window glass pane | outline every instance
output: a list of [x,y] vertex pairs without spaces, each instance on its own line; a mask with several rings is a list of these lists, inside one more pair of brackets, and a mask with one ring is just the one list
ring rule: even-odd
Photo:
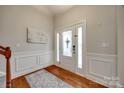
[[65,31],[67,32],[63,32],[62,35],[63,39],[62,37],[63,41],[63,55],[66,56],[72,57],[72,31]]
[[78,68],[82,68],[82,27],[79,27],[78,30]]
[[59,62],[59,33],[57,33],[57,62]]

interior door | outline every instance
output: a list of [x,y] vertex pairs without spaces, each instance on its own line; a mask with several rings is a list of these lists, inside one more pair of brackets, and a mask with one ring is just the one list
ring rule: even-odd
[[76,70],[76,64],[75,61],[76,63],[75,59],[76,61],[75,56],[76,49],[75,42],[75,37],[74,39],[75,33],[75,29],[72,25],[72,27],[70,27],[63,29],[61,33],[60,34],[60,63],[62,67],[68,70],[75,72]]

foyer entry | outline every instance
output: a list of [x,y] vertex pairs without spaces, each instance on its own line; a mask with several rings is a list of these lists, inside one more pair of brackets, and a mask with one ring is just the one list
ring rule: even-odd
[[85,22],[80,22],[82,23],[79,23],[69,26],[59,29],[56,34],[56,55],[57,65],[63,68],[68,70],[79,74],[84,75],[86,70],[86,26]]

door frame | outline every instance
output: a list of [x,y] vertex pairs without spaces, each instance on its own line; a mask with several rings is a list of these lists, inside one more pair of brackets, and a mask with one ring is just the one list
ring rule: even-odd
[[[88,63],[87,63],[87,48],[86,48],[86,20],[84,19],[84,20],[77,21],[70,24],[68,24],[60,27],[58,27],[55,29],[55,33],[54,34],[55,34],[55,37],[54,40],[56,41],[54,43],[55,44],[55,49],[54,50],[55,50],[55,53],[54,54],[55,54],[54,61],[55,62],[55,65],[59,66],[59,67],[64,68],[60,65],[60,62],[57,62],[56,58],[57,59],[57,56],[56,55],[57,55],[57,46],[56,45],[58,44],[56,42],[57,42],[56,34],[59,33],[63,32],[63,29],[66,29],[66,28],[72,27],[72,26],[76,26],[76,27],[79,26],[80,24],[82,24],[84,28],[83,30],[85,30],[85,31],[83,31],[83,54],[84,55],[83,58],[84,58],[84,66],[83,66],[83,73],[82,74],[77,72],[77,71],[73,72],[74,73],[84,76],[85,75],[85,77],[88,69]],[[75,30],[77,30],[75,29]],[[77,58],[77,57],[76,57]],[[76,60],[77,60],[77,59]]]

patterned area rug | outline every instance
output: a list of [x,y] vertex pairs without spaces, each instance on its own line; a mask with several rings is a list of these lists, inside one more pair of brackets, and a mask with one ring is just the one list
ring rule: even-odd
[[74,88],[72,86],[65,82],[60,79],[54,75],[45,70],[41,70],[41,71],[36,72],[27,76],[26,75],[26,79],[31,87],[34,88]]

